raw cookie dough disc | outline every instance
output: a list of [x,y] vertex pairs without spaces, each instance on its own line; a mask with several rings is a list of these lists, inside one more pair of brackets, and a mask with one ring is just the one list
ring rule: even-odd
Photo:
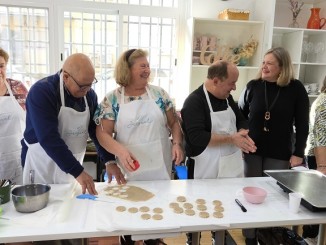
[[221,206],[222,204],[223,203],[219,200],[213,200],[213,205],[217,206]]
[[151,217],[151,215],[146,213],[144,214],[142,214],[141,217],[143,220],[149,220]]
[[189,209],[193,208],[193,205],[190,203],[184,203],[183,206],[185,209]]
[[160,214],[154,214],[152,217],[152,219],[157,220],[162,220],[163,218],[164,217]]
[[213,215],[215,218],[223,218],[224,216],[222,212],[214,212]]
[[154,208],[153,211],[154,213],[159,214],[163,213],[163,209],[161,208]]
[[171,202],[169,205],[170,209],[171,208],[179,207],[179,204],[175,202]]
[[223,212],[224,211],[224,207],[222,206],[215,206],[214,210],[218,212]]
[[197,199],[196,202],[198,204],[205,204],[206,203],[205,199]]
[[138,212],[138,208],[134,207],[132,207],[127,210],[131,213],[137,213]]
[[177,199],[178,202],[186,202],[186,197],[184,196],[178,196]]
[[126,207],[124,206],[117,206],[116,209],[116,211],[120,212],[124,212],[126,209]]
[[139,208],[139,211],[142,212],[147,212],[151,209],[150,208],[146,206],[143,206]]
[[197,204],[197,209],[201,211],[203,211],[207,210],[207,209],[206,205],[200,204],[198,206]]
[[195,211],[192,209],[186,209],[185,212],[186,215],[191,216],[195,215]]
[[179,213],[177,214],[183,213],[183,208],[179,207],[176,207],[173,209],[175,213]]
[[201,218],[209,218],[209,213],[207,212],[200,212],[199,215]]

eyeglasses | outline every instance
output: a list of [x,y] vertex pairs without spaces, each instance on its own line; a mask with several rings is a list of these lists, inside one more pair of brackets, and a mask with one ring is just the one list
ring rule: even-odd
[[94,81],[89,85],[81,85],[76,81],[74,77],[70,75],[67,71],[64,71],[68,76],[72,78],[73,82],[74,81],[81,91],[85,91],[91,88],[92,85],[97,83],[98,81],[94,76]]

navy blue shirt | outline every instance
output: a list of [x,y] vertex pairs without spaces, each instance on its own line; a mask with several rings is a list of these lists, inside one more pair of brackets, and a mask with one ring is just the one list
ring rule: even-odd
[[[57,74],[44,78],[34,84],[29,91],[26,102],[26,128],[24,134],[24,138],[27,142],[29,144],[39,143],[48,155],[59,167],[63,171],[70,174],[76,178],[80,175],[84,168],[82,166],[73,155],[61,137],[58,130],[58,115],[60,110],[61,104],[59,85],[60,83],[59,71]],[[86,97],[90,112],[90,118],[88,132],[95,145],[101,161],[104,162],[115,159],[115,156],[108,152],[100,146],[96,137],[96,125],[92,119],[96,108],[98,104],[97,100],[97,96],[92,88],[87,94]],[[70,95],[68,91],[64,89],[65,106],[75,109],[77,111],[84,111],[86,105],[83,97],[81,98],[76,98]],[[28,148],[22,139],[22,164],[24,165]]]

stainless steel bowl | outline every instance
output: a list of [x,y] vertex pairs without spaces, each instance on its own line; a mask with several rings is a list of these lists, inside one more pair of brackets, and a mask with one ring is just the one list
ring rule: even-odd
[[49,195],[51,187],[49,185],[43,184],[29,184],[27,185],[19,186],[12,190],[12,198],[15,207],[18,212],[27,213],[34,212],[46,207],[47,204],[49,199]]

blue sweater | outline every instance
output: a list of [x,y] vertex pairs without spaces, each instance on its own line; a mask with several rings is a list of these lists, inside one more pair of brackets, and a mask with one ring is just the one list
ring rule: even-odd
[[[29,144],[40,143],[40,144],[48,155],[60,168],[63,171],[70,174],[76,178],[80,175],[84,168],[82,166],[76,159],[68,148],[68,147],[62,139],[58,131],[58,115],[60,110],[61,104],[59,85],[60,81],[59,72],[56,74],[45,78],[35,83],[31,88],[28,94],[26,102],[26,128],[24,134],[24,138]],[[90,112],[90,119],[88,131],[90,137],[93,141],[97,149],[101,162],[105,162],[115,159],[114,155],[106,151],[100,146],[96,137],[96,125],[92,119],[97,105],[97,94],[91,89],[86,96]],[[76,98],[72,96],[64,88],[65,105],[78,111],[85,111],[85,103],[84,98]],[[22,163],[24,167],[26,155],[28,148],[22,139]]]

